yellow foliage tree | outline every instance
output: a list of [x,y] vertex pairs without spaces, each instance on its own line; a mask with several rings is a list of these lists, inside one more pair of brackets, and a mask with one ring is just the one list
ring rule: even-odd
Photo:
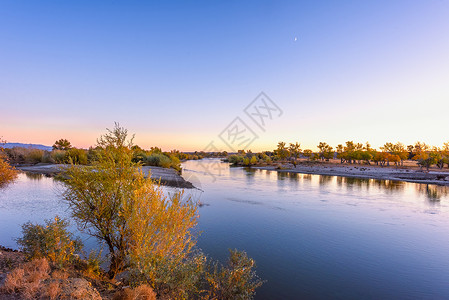
[[[6,160],[6,156],[3,152],[3,148],[1,146],[0,148],[0,188],[4,187],[16,179],[17,175],[17,170],[16,172],[15,168],[8,164]],[[4,144],[5,142],[0,137],[0,144]]]
[[176,195],[169,199],[164,196],[160,187],[151,180],[144,177],[139,164],[133,162],[132,139],[127,141],[127,130],[116,124],[115,130],[110,130],[98,140],[98,159],[89,167],[71,165],[66,174],[68,178],[65,182],[67,187],[64,193],[64,197],[72,209],[72,215],[78,223],[81,230],[105,242],[109,250],[110,258],[109,277],[114,278],[116,274],[127,269],[130,265],[129,256],[134,264],[140,264],[144,269],[146,264],[151,263],[153,258],[161,258],[183,257],[184,253],[188,252],[195,243],[189,230],[196,225],[197,206],[191,201],[181,202],[181,195]]

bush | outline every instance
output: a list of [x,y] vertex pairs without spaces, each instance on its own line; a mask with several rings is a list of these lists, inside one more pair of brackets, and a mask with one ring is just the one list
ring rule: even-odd
[[72,148],[68,150],[66,154],[67,158],[67,162],[72,162],[70,163],[77,164],[86,165],[88,162],[88,157],[86,151],[82,149],[74,148]]
[[44,154],[44,151],[39,149],[30,149],[26,152],[25,153],[25,161],[29,163],[37,163],[41,162]]
[[165,294],[171,298],[185,298],[196,291],[205,257],[201,254],[191,255],[192,250],[196,243],[196,239],[192,229],[196,226],[199,217],[197,213],[198,205],[189,200],[184,201],[180,192],[168,199],[159,185],[149,184],[135,192],[136,196],[133,202],[127,202],[124,206],[124,216],[128,223],[130,240],[129,251],[130,264],[132,268],[132,272],[138,283],[147,282],[151,284],[159,294]]
[[43,281],[49,277],[50,267],[48,261],[44,258],[40,259],[36,259],[30,262],[26,263],[21,267],[15,269],[10,272],[6,277],[5,282],[3,288],[6,292],[11,293],[15,293],[17,292],[21,294],[23,298],[28,299],[36,299],[42,286]]
[[144,300],[156,300],[156,294],[150,286],[146,284],[143,284],[133,289],[127,288],[119,292],[114,295],[113,300],[137,300],[135,299]]
[[253,269],[255,266],[254,260],[248,257],[244,251],[230,250],[230,257],[227,266],[219,266],[217,263],[212,266],[212,271],[208,273],[206,278],[210,286],[209,295],[211,299],[222,299],[226,300],[237,299],[252,299],[255,294],[255,289],[259,287],[263,284],[263,281],[258,278]]
[[67,151],[63,150],[53,150],[50,154],[52,160],[56,163],[61,164],[66,162],[66,160],[67,154],[66,156]]
[[74,239],[72,234],[67,230],[68,222],[55,216],[55,220],[46,220],[45,225],[33,224],[30,221],[22,225],[22,238],[17,239],[17,242],[24,253],[30,258],[40,258],[44,257],[55,263],[60,267],[63,267],[74,259],[76,253],[81,251],[82,245],[81,241],[78,239]]
[[17,176],[17,171],[11,166],[6,162],[5,158],[0,155],[0,188],[4,187],[8,184],[12,182]]
[[229,159],[229,163],[230,163],[234,165],[238,165],[239,163],[243,162],[243,157],[239,155],[232,155],[227,159]]
[[[159,153],[154,153],[146,156],[144,156],[143,161],[145,165],[161,167],[166,168],[172,168],[176,170],[181,170],[179,158],[174,155],[167,156],[167,155]],[[139,156],[135,156],[133,159],[138,162]],[[142,155],[142,152],[138,154]]]
[[46,159],[45,154],[49,152],[43,150],[34,148],[15,147],[11,149],[5,149],[3,150],[7,155],[10,161],[14,163],[30,163],[34,164],[42,162]]
[[250,164],[252,165],[257,164],[258,161],[256,156],[252,156],[254,157],[251,157]]

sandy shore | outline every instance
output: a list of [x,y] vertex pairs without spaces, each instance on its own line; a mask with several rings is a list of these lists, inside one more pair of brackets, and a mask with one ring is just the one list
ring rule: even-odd
[[[182,188],[195,188],[190,182],[186,180],[174,170],[165,168],[149,166],[143,166],[142,169],[146,177],[150,173],[152,179],[156,180],[160,180],[161,184],[173,187]],[[54,176],[63,172],[69,165],[57,164],[39,164],[32,166],[16,166],[17,169],[26,172],[41,174],[49,176]]]
[[330,163],[303,163],[296,166],[296,168],[290,164],[282,165],[283,169],[276,169],[276,166],[253,167],[251,168],[283,172],[288,172],[308,174],[324,175],[348,177],[402,181],[418,183],[442,185],[449,186],[449,171],[431,171],[427,172],[414,169],[389,167],[383,167],[364,165],[342,165]]

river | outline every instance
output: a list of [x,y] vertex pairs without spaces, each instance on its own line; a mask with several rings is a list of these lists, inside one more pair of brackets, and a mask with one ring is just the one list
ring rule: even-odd
[[[190,161],[183,163],[183,176],[200,189],[186,190],[186,194],[198,199],[204,204],[200,209],[199,229],[201,233],[197,244],[209,257],[225,261],[230,247],[245,250],[256,262],[258,275],[267,282],[257,290],[257,299],[449,299],[449,188],[422,184],[329,176],[281,173],[243,168],[232,168],[216,159],[199,161]],[[68,216],[66,205],[60,201],[60,193],[63,187],[51,178],[41,176],[21,174],[17,182],[0,192],[0,244],[9,247],[17,247],[13,238],[20,236],[20,225],[26,221],[41,222],[56,215]]]

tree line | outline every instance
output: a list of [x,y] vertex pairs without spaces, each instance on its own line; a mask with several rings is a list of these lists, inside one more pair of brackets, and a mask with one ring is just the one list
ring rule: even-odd
[[227,159],[231,164],[238,165],[246,165],[246,166],[264,163],[279,162],[290,162],[296,166],[299,158],[305,158],[310,161],[328,161],[332,159],[339,159],[341,163],[356,164],[366,164],[370,165],[373,163],[380,166],[389,166],[392,164],[396,166],[403,166],[405,160],[411,160],[416,161],[417,165],[428,170],[433,165],[441,169],[447,166],[449,169],[449,142],[444,143],[442,147],[431,146],[419,141],[412,145],[405,145],[399,142],[394,143],[388,142],[378,149],[373,148],[369,142],[364,143],[357,143],[353,141],[348,141],[343,144],[339,144],[334,148],[325,142],[321,142],[317,145],[318,151],[314,151],[310,149],[301,149],[301,144],[298,142],[291,143],[279,142],[275,150],[256,153],[249,151],[239,150],[237,154],[232,155]]

